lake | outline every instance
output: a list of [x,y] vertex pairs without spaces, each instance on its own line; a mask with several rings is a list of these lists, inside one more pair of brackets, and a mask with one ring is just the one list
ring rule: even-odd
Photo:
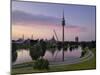
[[[57,62],[62,61],[62,50],[56,50],[58,49],[54,50],[56,49],[52,50],[54,49],[50,50],[46,50],[45,54],[43,58],[48,60],[50,62],[59,61]],[[19,49],[21,50],[17,50],[17,53],[18,55],[16,60],[13,64],[13,65],[22,63],[27,62],[28,62],[32,61],[31,56],[29,54],[29,50],[23,49]],[[78,58],[80,58],[82,50],[81,47],[77,47],[79,48],[76,48],[71,51],[70,51],[68,47],[68,49],[64,51],[64,59],[67,60],[65,59],[69,60],[68,59],[72,60]]]

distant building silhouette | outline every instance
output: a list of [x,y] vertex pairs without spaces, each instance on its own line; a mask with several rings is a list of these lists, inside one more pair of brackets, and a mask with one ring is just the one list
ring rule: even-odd
[[56,43],[55,37],[53,35],[52,37],[49,41],[48,39],[48,42],[53,45],[54,44]]
[[75,42],[79,42],[79,39],[77,35],[75,38]]
[[24,42],[25,41],[21,38],[17,39],[19,40],[14,40],[13,43],[19,44],[23,44]]
[[24,35],[23,33],[22,38],[24,41]]
[[31,40],[33,40],[33,34],[31,37]]

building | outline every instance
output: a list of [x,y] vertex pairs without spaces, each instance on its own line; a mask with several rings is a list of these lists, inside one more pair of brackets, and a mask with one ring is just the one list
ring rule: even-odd
[[75,42],[79,42],[79,39],[77,35],[75,38]]

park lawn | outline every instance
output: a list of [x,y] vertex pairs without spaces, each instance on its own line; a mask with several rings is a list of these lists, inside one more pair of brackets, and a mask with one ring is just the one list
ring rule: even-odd
[[[90,60],[86,61],[76,64],[66,65],[62,65],[50,66],[50,69],[48,70],[36,70],[32,68],[34,67],[30,66],[17,68],[13,68],[12,71],[12,75],[18,74],[22,74],[33,73],[38,73],[47,72],[51,72],[64,71],[68,71],[81,70],[94,69],[96,69],[96,58],[95,60],[96,56],[96,49],[92,49],[93,54],[94,52],[94,57]],[[29,64],[28,62],[27,64]]]

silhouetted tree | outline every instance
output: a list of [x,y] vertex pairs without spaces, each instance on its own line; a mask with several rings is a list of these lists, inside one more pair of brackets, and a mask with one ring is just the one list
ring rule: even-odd
[[12,43],[12,62],[15,62],[17,58],[17,54],[16,49],[17,51],[17,47],[16,43]]
[[72,47],[70,47],[69,50],[72,51]]
[[43,57],[45,53],[47,48],[46,43],[43,39],[41,40],[40,41],[40,45],[42,50],[41,53],[42,58]]
[[15,51],[16,52],[12,52],[12,62],[15,62],[17,58],[17,52]]
[[34,46],[30,47],[30,55],[32,59],[33,60],[37,60],[41,55],[42,50],[40,44],[35,44]]
[[58,42],[57,45],[57,49],[60,51],[62,47],[62,43],[60,42]]
[[87,46],[88,46],[89,49],[96,48],[96,41],[92,41],[90,42],[89,42]]
[[12,43],[12,52],[15,52],[17,49],[17,44],[16,43]]

